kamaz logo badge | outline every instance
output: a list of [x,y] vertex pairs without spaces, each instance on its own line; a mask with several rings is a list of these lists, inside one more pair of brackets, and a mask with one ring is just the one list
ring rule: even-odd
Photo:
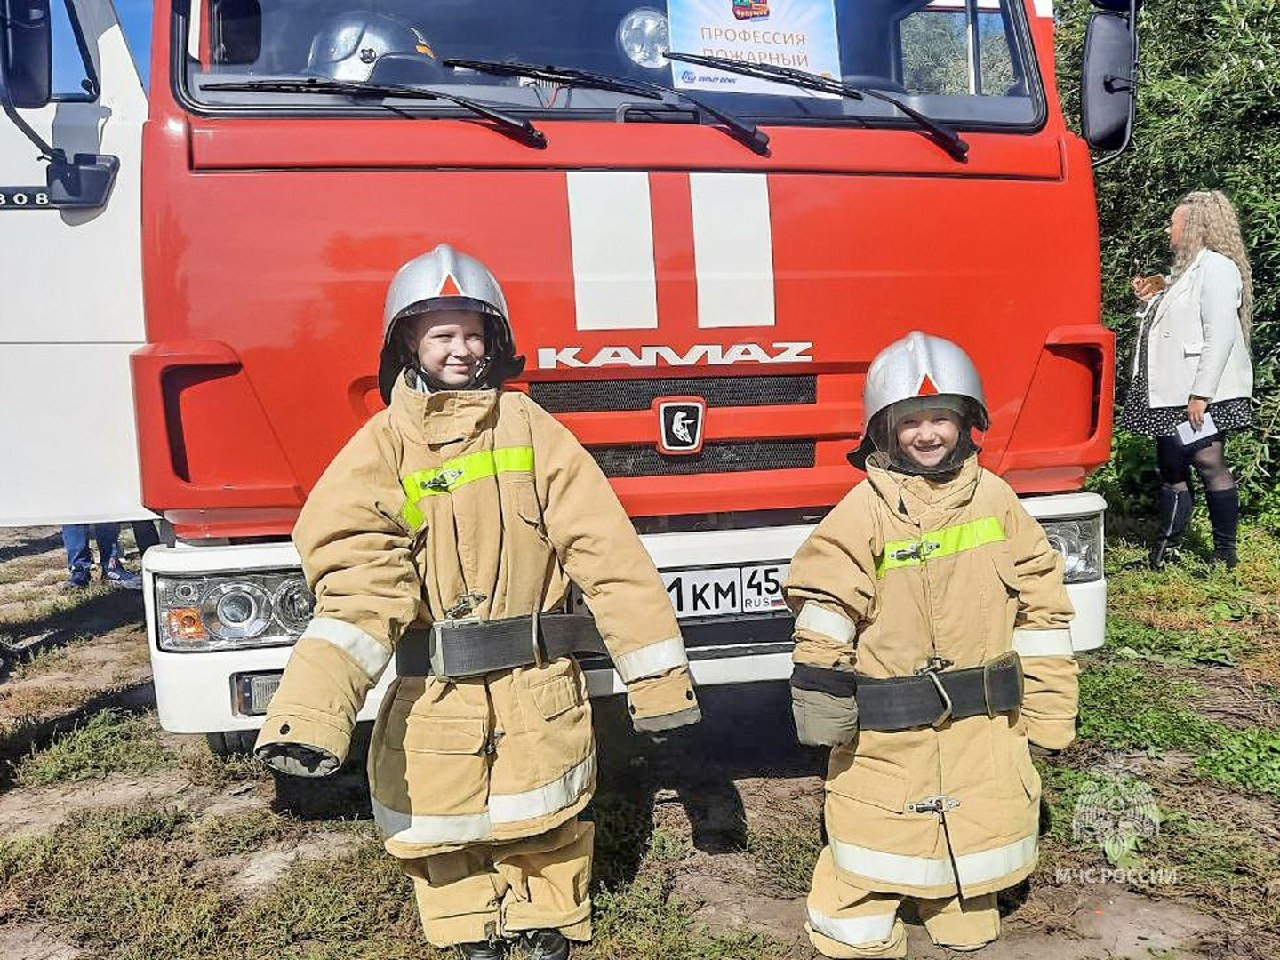
[[706,365],[812,363],[812,342],[774,342],[767,345],[755,343],[694,345],[683,352],[668,346],[647,345],[638,347],[606,346],[585,357],[582,347],[546,347],[538,349],[538,368],[544,370],[563,368],[593,368],[611,366],[642,367]]
[[696,454],[702,451],[704,426],[706,415],[706,404],[704,399],[699,397],[658,397],[653,405],[658,414],[659,438],[658,449],[660,453],[681,455]]

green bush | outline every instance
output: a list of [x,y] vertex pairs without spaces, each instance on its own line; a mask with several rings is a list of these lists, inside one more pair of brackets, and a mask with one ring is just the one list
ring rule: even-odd
[[[1280,11],[1275,0],[1184,0],[1178,3],[1147,4],[1140,15],[1142,48],[1138,116],[1132,148],[1118,160],[1096,169],[1096,179],[1102,251],[1104,321],[1118,333],[1122,359],[1131,354],[1136,326],[1130,276],[1166,268],[1170,258],[1164,228],[1179,197],[1192,189],[1224,189],[1238,208],[1254,275],[1255,309],[1253,336],[1256,429],[1232,438],[1228,449],[1247,509],[1278,516],[1276,467],[1280,462],[1280,324],[1276,319],[1280,298],[1280,176]],[[1059,4],[1058,73],[1069,118],[1078,116],[1079,64],[1090,3]],[[1121,437],[1115,449],[1116,459],[1094,483],[1105,487],[1113,506],[1128,504],[1133,495],[1145,496],[1141,445]],[[1138,507],[1150,510],[1150,499],[1143,499]]]

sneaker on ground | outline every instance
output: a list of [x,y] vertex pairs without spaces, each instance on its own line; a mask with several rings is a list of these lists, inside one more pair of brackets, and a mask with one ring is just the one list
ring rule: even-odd
[[91,582],[90,571],[78,569],[72,571],[65,585],[65,589],[81,589],[89,587]]
[[140,574],[131,572],[117,561],[108,564],[102,575],[103,581],[114,586],[134,590],[142,590],[142,578]]

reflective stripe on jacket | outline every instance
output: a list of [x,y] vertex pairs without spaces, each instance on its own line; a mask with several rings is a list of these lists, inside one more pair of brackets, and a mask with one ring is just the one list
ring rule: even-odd
[[[309,497],[293,534],[316,599],[315,617],[296,646],[257,743],[294,742],[315,745],[344,758],[356,714],[406,628],[452,618],[502,619],[561,608],[571,579],[579,585],[624,681],[635,720],[698,712],[679,628],[658,573],[598,466],[567,430],[523,394],[486,391],[417,393],[398,381],[388,410],[373,417],[335,458]],[[450,683],[428,678],[397,678],[376,721],[368,763],[374,812],[393,855],[411,858],[479,842],[537,835],[574,816],[589,800],[595,783],[594,747],[585,680],[575,662],[564,659]]]
[[1040,784],[1028,752],[1028,741],[1062,747],[1074,736],[1078,675],[1067,627],[1073,612],[1062,581],[1062,560],[1005,482],[978,467],[976,457],[968,460],[955,478],[942,484],[870,467],[868,479],[855,487],[815,530],[793,560],[784,595],[797,616],[795,661],[850,670],[878,678],[910,676],[935,656],[951,662],[947,670],[977,666],[1012,649],[1020,652],[1026,679],[1023,709],[1016,715],[979,716],[896,732],[861,731],[852,745],[832,750],[827,780],[826,822],[834,865],[859,888],[924,897],[974,896],[1009,886],[1028,874],[1035,864]]

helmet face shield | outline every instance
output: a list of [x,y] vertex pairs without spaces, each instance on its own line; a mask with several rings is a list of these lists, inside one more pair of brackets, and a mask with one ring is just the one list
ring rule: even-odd
[[[935,396],[912,398],[893,404],[876,414],[869,425],[862,444],[848,459],[865,471],[867,463],[900,473],[911,475],[938,476],[954,472],[973,454],[980,452],[985,430],[980,424],[980,410],[971,398],[951,394],[940,394]],[[952,414],[957,421],[958,433],[955,447],[937,464],[927,466],[919,462],[902,448],[899,437],[904,421],[921,414],[941,410]]]

